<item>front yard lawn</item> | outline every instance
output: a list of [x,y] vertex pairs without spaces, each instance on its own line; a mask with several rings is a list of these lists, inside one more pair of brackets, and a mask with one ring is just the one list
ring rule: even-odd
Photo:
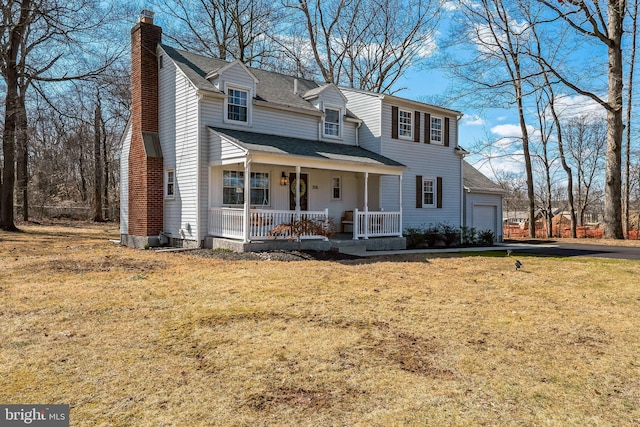
[[640,309],[640,262],[581,258],[519,257],[525,267],[516,272],[513,256],[408,255],[357,260],[287,262],[268,260],[230,260],[205,258],[182,253],[162,253],[124,248],[108,241],[119,237],[115,225],[53,226],[24,226],[25,233],[0,233],[0,403],[71,404],[71,426],[336,425],[390,426],[399,425],[627,425],[640,424]]

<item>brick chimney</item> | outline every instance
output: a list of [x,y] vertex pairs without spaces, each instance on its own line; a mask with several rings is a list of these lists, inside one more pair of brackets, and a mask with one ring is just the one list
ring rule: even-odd
[[129,165],[129,204],[128,232],[130,245],[141,247],[145,245],[156,246],[157,237],[163,229],[163,162],[158,133],[158,69],[157,44],[161,42],[162,29],[153,24],[153,11],[142,10],[138,23],[131,29],[131,44],[132,48],[131,65],[131,119],[132,133],[128,167]]

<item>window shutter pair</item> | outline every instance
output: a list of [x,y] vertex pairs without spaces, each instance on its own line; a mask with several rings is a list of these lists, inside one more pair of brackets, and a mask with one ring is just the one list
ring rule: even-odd
[[[392,139],[399,139],[398,131],[399,111],[398,106],[392,106],[391,131],[391,135]],[[415,111],[412,119],[413,133],[413,138],[414,142],[420,142],[420,112]]]
[[[420,175],[416,175],[416,208],[423,208],[423,177]],[[442,208],[443,204],[443,181],[442,177],[437,177],[436,182],[436,208]]]

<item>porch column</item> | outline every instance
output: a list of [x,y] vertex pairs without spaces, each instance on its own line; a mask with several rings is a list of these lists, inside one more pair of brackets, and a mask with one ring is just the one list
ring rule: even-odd
[[402,186],[403,182],[402,174],[401,174],[397,177],[399,177],[399,209],[400,215],[399,222],[400,220],[399,226],[400,232],[400,236],[402,236],[403,210],[403,203],[402,190],[403,190]]
[[364,224],[365,226],[364,239],[368,239],[369,229],[369,225],[368,202],[368,185],[369,173],[365,171],[364,178],[364,207],[365,219]]
[[251,191],[251,182],[250,178],[251,172],[251,159],[246,158],[244,164],[244,187],[243,191],[244,200],[243,229],[243,239],[246,244],[250,241],[250,213]]
[[295,192],[296,214],[297,219],[301,218],[300,217],[300,180],[301,168],[298,164],[296,167],[296,187]]

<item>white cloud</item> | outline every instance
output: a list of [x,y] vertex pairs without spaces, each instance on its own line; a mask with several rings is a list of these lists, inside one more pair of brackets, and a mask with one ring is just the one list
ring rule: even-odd
[[444,1],[442,4],[442,6],[443,10],[448,11],[454,11],[459,9],[458,4],[458,2],[454,1]]
[[481,117],[478,115],[474,115],[470,116],[463,116],[462,120],[462,124],[472,126],[481,126],[485,124],[485,120]]
[[[494,126],[490,129],[493,134],[500,137],[505,138],[522,138],[522,132],[520,126],[516,124],[502,124]],[[529,131],[533,131],[533,127],[528,126],[527,128]]]
[[561,95],[556,97],[555,104],[556,111],[562,120],[566,120],[577,117],[584,116],[591,116],[594,118],[603,119],[606,115],[605,109],[599,104],[590,98],[582,95],[576,95],[572,96],[566,95]]

